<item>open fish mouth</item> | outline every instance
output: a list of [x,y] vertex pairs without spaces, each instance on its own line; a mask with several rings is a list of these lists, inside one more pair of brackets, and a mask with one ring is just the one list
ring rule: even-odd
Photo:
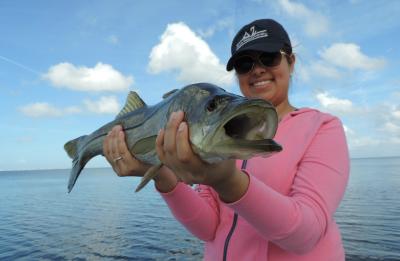
[[254,102],[253,100],[251,105],[247,102],[238,107],[231,113],[229,113],[225,120],[221,122],[217,130],[217,133],[221,133],[229,139],[240,140],[245,140],[252,141],[257,140],[272,139],[275,134],[278,121],[276,114],[270,113],[271,107],[267,107],[263,100],[260,104]]
[[228,121],[221,127],[224,129],[225,135],[233,139],[246,140],[260,140],[274,137],[273,136],[268,129],[267,122],[267,115],[264,109],[260,108],[260,110],[250,110],[236,114],[229,118]]
[[272,139],[274,137],[278,120],[276,113],[270,113],[274,109],[263,101],[258,104],[251,100],[251,104],[247,103],[240,105],[233,111],[229,113],[216,129],[215,134],[212,138],[212,144],[214,144],[214,150],[221,152],[234,153],[232,154],[251,155],[254,153],[263,155],[281,151],[282,147]]

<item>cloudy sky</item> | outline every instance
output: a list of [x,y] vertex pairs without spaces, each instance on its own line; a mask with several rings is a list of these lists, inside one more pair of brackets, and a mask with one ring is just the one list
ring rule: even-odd
[[[281,22],[289,33],[297,56],[297,62],[290,92],[291,102],[298,107],[313,107],[339,116],[344,124],[352,157],[400,156],[400,37],[400,1],[363,1],[359,0],[325,1],[272,0],[142,1],[30,1],[0,1],[0,129],[2,145],[0,151],[0,170],[17,169],[69,168],[71,163],[63,149],[64,142],[91,132],[114,118],[120,109],[129,90],[136,90],[148,104],[158,103],[165,92],[195,82],[212,82],[234,93],[239,93],[234,75],[225,72],[225,64],[229,57],[231,39],[241,26],[255,19],[272,18]],[[99,156],[89,166],[106,166],[105,160]]]

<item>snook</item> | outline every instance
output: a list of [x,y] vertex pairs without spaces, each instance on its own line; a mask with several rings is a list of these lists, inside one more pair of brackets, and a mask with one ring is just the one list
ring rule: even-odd
[[153,165],[143,178],[136,191],[140,190],[150,180],[157,175],[157,171],[161,166],[155,150],[155,142],[159,129],[164,128],[172,112],[180,110],[185,111],[185,119],[189,126],[190,140],[193,151],[201,157],[205,162],[212,163],[227,159],[246,159],[256,156],[265,156],[282,150],[281,146],[272,140],[277,129],[278,119],[275,108],[267,101],[260,99],[250,99],[227,92],[221,88],[208,83],[198,83],[170,92],[163,96],[164,100],[153,106],[147,106],[135,92],[130,92],[125,105],[114,121],[110,122],[89,135],[82,136],[68,142],[64,146],[67,153],[74,160],[68,184],[68,192],[71,191],[81,171],[89,160],[98,155],[103,155],[103,141],[108,132],[116,125],[122,125],[126,135],[127,146],[137,159],[145,163]]

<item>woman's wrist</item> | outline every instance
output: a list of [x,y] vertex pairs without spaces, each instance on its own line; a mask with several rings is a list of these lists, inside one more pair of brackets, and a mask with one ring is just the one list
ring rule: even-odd
[[235,169],[234,174],[223,180],[222,180],[216,184],[212,185],[213,189],[218,193],[221,200],[226,203],[231,203],[236,201],[240,199],[246,192],[249,185],[249,178],[247,174],[238,169]]
[[172,191],[177,185],[178,184],[178,180],[174,173],[169,169],[164,166],[159,170],[159,174],[155,177],[154,178],[155,185],[157,190],[162,193],[167,193]]

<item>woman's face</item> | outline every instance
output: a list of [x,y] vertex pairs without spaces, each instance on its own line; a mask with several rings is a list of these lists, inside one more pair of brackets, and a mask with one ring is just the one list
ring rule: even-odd
[[[254,65],[252,70],[245,74],[237,74],[238,79],[241,91],[244,96],[252,98],[261,98],[269,101],[276,107],[288,100],[288,93],[290,78],[290,76],[294,68],[295,58],[293,54],[289,57],[285,57],[286,55],[282,54],[282,58],[279,64],[273,67],[265,67],[257,62]],[[250,55],[256,57],[261,53],[258,52],[251,52]],[[287,58],[291,59],[291,63],[289,65]]]

